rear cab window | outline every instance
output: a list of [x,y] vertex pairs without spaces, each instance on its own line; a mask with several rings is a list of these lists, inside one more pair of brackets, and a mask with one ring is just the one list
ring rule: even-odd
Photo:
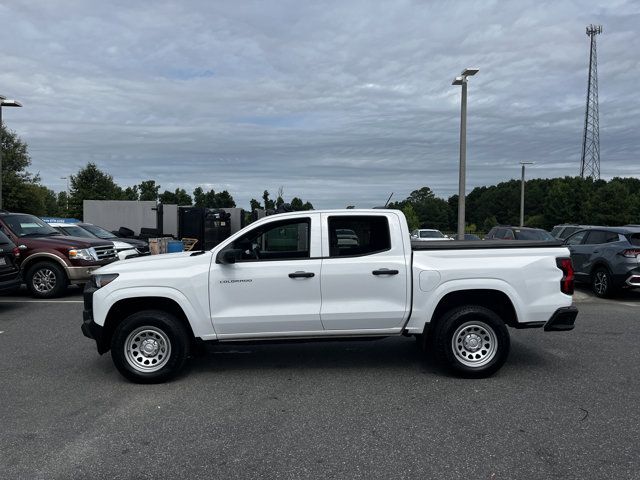
[[384,216],[348,215],[350,216],[328,216],[329,253],[329,257],[362,256],[386,251],[391,249],[391,239],[388,218]]

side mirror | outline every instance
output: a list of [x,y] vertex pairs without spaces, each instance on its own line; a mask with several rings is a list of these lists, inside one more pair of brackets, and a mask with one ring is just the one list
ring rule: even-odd
[[216,259],[216,263],[223,264],[235,264],[237,259],[242,252],[242,250],[238,249],[229,249],[227,250],[223,250],[218,253]]

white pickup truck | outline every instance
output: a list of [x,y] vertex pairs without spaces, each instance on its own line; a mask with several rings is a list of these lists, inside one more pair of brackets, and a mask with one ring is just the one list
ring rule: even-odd
[[[202,342],[241,342],[415,336],[423,346],[433,348],[436,358],[458,375],[473,377],[490,376],[504,364],[510,350],[509,328],[544,327],[544,331],[572,330],[578,310],[572,306],[573,270],[567,249],[553,242],[473,241],[411,242],[406,219],[399,210],[348,210],[288,212],[266,217],[244,228],[210,251],[174,253],[120,261],[96,270],[84,293],[83,333],[96,341],[99,354],[110,351],[116,367],[127,379],[142,383],[162,382],[178,373],[192,350]],[[340,241],[339,232],[353,231],[353,241]]]

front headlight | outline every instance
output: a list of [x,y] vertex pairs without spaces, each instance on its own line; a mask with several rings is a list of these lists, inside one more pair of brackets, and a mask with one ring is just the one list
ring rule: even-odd
[[85,249],[71,249],[68,254],[70,259],[79,259],[89,261],[97,261],[98,257],[96,252],[94,248],[89,248]]
[[107,285],[117,278],[119,274],[115,273],[110,274],[96,274],[92,276],[92,281],[93,285],[97,288],[101,288]]

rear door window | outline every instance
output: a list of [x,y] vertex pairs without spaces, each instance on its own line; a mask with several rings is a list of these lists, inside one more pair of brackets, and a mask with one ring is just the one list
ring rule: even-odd
[[615,242],[619,240],[619,236],[617,233],[608,231],[600,230],[591,230],[585,242],[585,244],[595,245],[608,243]]
[[328,221],[330,257],[352,256],[359,255],[368,255],[385,251],[391,248],[389,224],[386,216],[330,216]]

